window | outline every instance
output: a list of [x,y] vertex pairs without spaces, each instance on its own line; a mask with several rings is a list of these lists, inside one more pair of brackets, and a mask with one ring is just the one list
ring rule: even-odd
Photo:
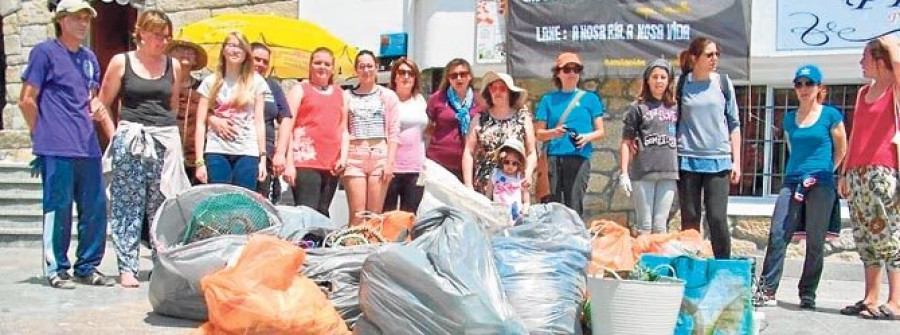
[[[736,86],[736,96],[738,103],[742,134],[742,181],[736,185],[732,185],[731,196],[754,196],[759,197],[776,196],[783,182],[784,170],[789,155],[782,127],[783,116],[789,110],[796,108],[798,104],[797,98],[793,88],[776,87],[755,85],[755,86]],[[861,85],[828,85],[828,97],[825,102],[843,112],[848,135],[852,126],[852,118],[857,92]]]

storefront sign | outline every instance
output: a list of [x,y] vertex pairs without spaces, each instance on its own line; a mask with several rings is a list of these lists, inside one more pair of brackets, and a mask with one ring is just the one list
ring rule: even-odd
[[806,50],[861,49],[868,40],[888,34],[900,32],[900,0],[857,0],[835,1],[807,0],[778,0],[777,4],[776,35],[777,42],[776,47],[778,51]]

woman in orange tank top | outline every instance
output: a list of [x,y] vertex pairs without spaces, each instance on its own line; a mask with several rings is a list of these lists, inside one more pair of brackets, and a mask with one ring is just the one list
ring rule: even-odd
[[291,186],[296,206],[308,206],[327,216],[329,208],[337,186],[338,179],[343,170],[347,150],[342,145],[343,133],[340,129],[347,129],[347,115],[343,108],[343,96],[340,87],[334,84],[333,79],[334,55],[328,48],[320,47],[311,54],[309,65],[309,80],[293,86],[287,94],[287,99],[293,118],[282,123],[279,127],[275,156],[273,158],[273,173],[283,174],[285,179]]

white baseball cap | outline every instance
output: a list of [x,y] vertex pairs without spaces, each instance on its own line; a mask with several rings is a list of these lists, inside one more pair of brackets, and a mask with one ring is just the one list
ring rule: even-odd
[[86,1],[82,0],[62,0],[57,3],[56,9],[54,13],[56,18],[57,18],[63,15],[72,14],[76,13],[80,11],[85,10],[89,11],[92,17],[97,17],[97,13],[95,9]]

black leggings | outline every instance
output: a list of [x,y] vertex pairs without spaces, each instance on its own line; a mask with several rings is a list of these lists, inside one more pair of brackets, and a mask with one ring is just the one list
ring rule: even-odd
[[332,175],[330,171],[302,168],[297,168],[295,185],[292,189],[294,200],[296,206],[306,206],[314,209],[325,216],[330,217],[329,213],[329,209],[337,187],[338,177]]
[[583,215],[584,209],[584,201],[590,176],[591,165],[589,160],[579,156],[551,156],[548,157],[548,177],[550,185],[550,197],[544,202],[559,202],[576,211],[579,215]]
[[[720,172],[714,173],[702,173],[686,171],[680,171],[677,185],[681,212],[682,230],[693,229],[700,231],[701,216],[701,208],[706,207],[706,219],[713,251],[715,258],[720,259],[730,259],[731,247],[731,239],[727,219],[727,208],[730,185],[729,187],[730,170]],[[701,195],[703,201],[701,206]]]
[[416,184],[419,177],[419,173],[397,173],[389,184],[383,210],[385,212],[397,209],[399,204],[399,210],[407,212],[416,213],[423,196],[424,191],[424,187]]

